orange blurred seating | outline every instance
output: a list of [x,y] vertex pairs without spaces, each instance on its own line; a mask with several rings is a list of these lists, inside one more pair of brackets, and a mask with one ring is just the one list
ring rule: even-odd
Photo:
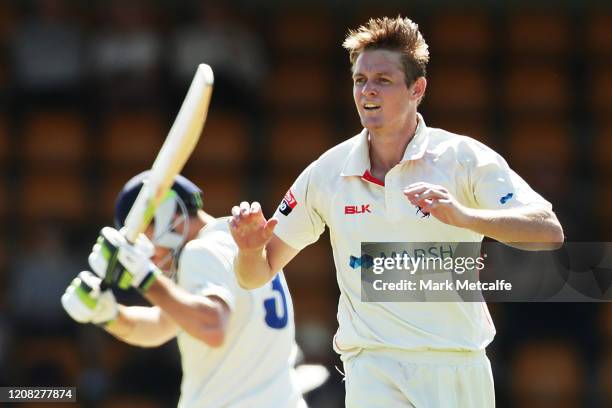
[[535,112],[544,113],[562,114],[568,109],[570,101],[566,74],[558,65],[526,64],[520,64],[512,67],[506,75],[504,87],[504,100],[506,107],[515,113],[531,113]]
[[[612,302],[602,302],[599,306],[599,316],[598,320],[599,324],[598,327],[604,344],[611,345],[610,352],[612,352]],[[612,199],[612,187],[610,190],[610,196]],[[612,377],[610,380],[612,381]]]
[[[312,162],[316,160],[325,152],[333,146],[335,141],[332,126],[324,118],[317,116],[310,117],[302,115],[286,115],[278,117],[271,125],[269,133],[267,161],[270,167],[267,177],[264,181],[267,187],[268,193],[262,204],[265,210],[275,211],[287,191],[302,171]],[[348,139],[352,135],[343,135]]]
[[271,125],[269,133],[269,160],[273,166],[303,168],[333,146],[335,141],[332,126],[325,118],[318,116],[292,115],[278,116]]
[[103,126],[103,131],[99,148],[102,160],[107,164],[114,166],[135,166],[139,165],[145,168],[150,168],[161,146],[166,135],[170,128],[166,128],[164,117],[158,112],[117,112],[107,116],[106,121]]
[[272,45],[275,51],[279,52],[284,55],[325,55],[332,51],[338,39],[335,36],[335,24],[331,16],[321,11],[305,10],[284,11],[278,18],[273,19],[272,34],[271,38],[273,41]]
[[6,89],[11,79],[10,74],[10,68],[7,63],[8,62],[0,60],[0,92],[4,92]]
[[21,199],[18,210],[20,214],[32,220],[59,218],[63,220],[82,220],[92,201],[86,191],[82,175],[67,171],[29,171],[24,176],[22,183]]
[[[604,357],[598,360],[599,364],[598,375],[598,381],[599,391],[602,398],[602,406],[612,406],[612,350],[608,349],[605,353]],[[608,345],[611,343],[607,343]]]
[[6,2],[0,9],[0,44],[4,44],[9,38],[12,34],[15,28],[19,23],[17,16],[15,4],[12,4],[12,2]]
[[233,112],[211,112],[208,117],[200,140],[196,146],[188,162],[189,167],[194,167],[215,165],[236,167],[247,162],[251,141],[249,136],[250,126],[248,119],[239,113]]
[[[597,193],[597,198],[594,204],[594,209],[596,213],[597,226],[599,230],[600,235],[603,239],[608,241],[612,239],[612,214],[610,211],[610,204],[612,201],[612,176],[608,176],[607,178],[603,178],[600,182]],[[609,330],[608,334],[610,335],[609,340],[612,340],[612,320],[610,320],[609,326],[604,326],[603,329]],[[612,319],[612,313],[608,313],[608,317]]]
[[[331,294],[330,291],[323,289],[323,291],[319,290],[300,291],[299,287],[289,283],[294,309],[296,324],[299,328],[303,324],[311,324],[314,322],[330,330],[335,330],[337,327],[337,318],[338,300],[337,296]],[[321,284],[328,286],[333,285],[332,281]]]
[[265,175],[262,181],[263,181],[267,193],[261,199],[261,203],[265,214],[275,212],[287,192],[305,167],[303,168],[294,167],[288,168],[277,167]]
[[5,164],[9,156],[10,152],[10,133],[8,121],[6,117],[3,114],[0,118],[0,163]]
[[[0,45],[4,50],[8,47],[10,40],[16,26],[19,22],[16,11],[16,4],[11,4],[14,2],[3,2],[2,7],[0,7]],[[9,64],[9,58],[0,58],[0,92],[4,92],[9,84],[11,80],[10,74],[11,68]]]
[[508,143],[508,154],[506,158],[512,168],[528,182],[536,191],[541,192],[544,196],[551,195],[555,197],[562,196],[570,186],[568,181],[573,160],[573,147],[568,128],[565,124],[558,121],[534,120],[521,120],[513,123],[509,126]]
[[608,63],[609,64],[595,66],[590,76],[591,84],[588,97],[590,106],[596,115],[601,116],[608,117],[612,116],[612,63]]
[[297,167],[293,167],[289,169],[278,168],[268,174],[265,181],[268,187],[268,192],[267,196],[274,211],[297,178],[303,169]]
[[612,26],[612,14],[609,9],[607,11],[599,10],[594,10],[589,17],[586,28],[586,34],[587,48],[592,57],[605,59],[604,58],[610,59],[612,57],[611,53],[612,49],[612,30],[610,29]]
[[202,189],[203,193],[203,206],[205,211],[213,216],[218,217],[230,216],[232,206],[237,205],[246,198],[244,194],[243,187],[244,177],[241,173],[233,171],[228,172],[222,169],[211,169],[206,171],[199,171],[196,173],[185,173],[186,176]]
[[98,348],[99,354],[99,360],[101,368],[112,378],[113,377],[119,376],[121,370],[129,359],[129,357],[133,352],[132,346],[128,344],[113,338],[105,338],[102,346]]
[[480,12],[449,12],[435,15],[431,22],[426,34],[426,39],[433,54],[441,58],[448,56],[469,56],[470,58],[486,56],[491,47],[492,42],[491,23],[489,17],[485,14]]
[[612,120],[608,119],[597,124],[596,127],[591,154],[594,160],[598,174],[605,178],[612,179]]
[[570,29],[570,21],[566,16],[552,11],[547,12],[521,12],[511,15],[508,22],[507,33],[508,48],[512,54],[557,57],[566,55],[570,49],[571,44]]
[[269,77],[268,83],[263,87],[266,91],[264,100],[277,110],[306,109],[324,111],[332,102],[333,81],[323,65],[313,63],[308,60],[292,60],[281,64],[273,69],[273,73]]
[[20,368],[26,371],[33,369],[39,364],[44,363],[51,363],[60,369],[65,378],[56,380],[63,382],[56,386],[68,386],[77,384],[81,370],[81,364],[78,347],[75,346],[74,339],[69,337],[41,337],[39,338],[29,338],[19,343],[15,352],[20,364]]
[[561,341],[536,341],[523,345],[515,355],[512,363],[511,378],[513,401],[512,406],[518,408],[529,408],[533,407],[548,408],[572,408],[582,406],[582,395],[584,391],[584,380],[583,363],[576,349]]
[[109,168],[109,170],[104,172],[98,190],[98,198],[95,204],[95,213],[104,221],[108,223],[113,220],[115,200],[122,188],[129,179],[143,171],[147,170],[147,167],[132,166],[132,167]]
[[[537,119],[535,120],[518,120],[510,124],[508,141],[509,145],[509,161],[520,166],[526,166],[532,163],[536,165],[550,163],[557,163],[559,167],[566,168],[570,164],[572,157],[572,151],[571,140],[568,129],[563,122]],[[543,169],[547,169],[544,165]]]
[[295,258],[284,268],[290,288],[296,286],[300,286],[300,290],[315,291],[327,282],[331,285],[335,278],[335,267],[332,255],[332,250],[329,244],[328,240],[320,239],[320,240],[305,248],[301,251],[299,255]]
[[487,110],[491,103],[490,88],[485,71],[476,65],[444,65],[434,65],[428,72],[428,85],[425,97],[423,101],[425,106],[434,111],[441,111],[482,112]]
[[5,231],[0,231],[0,292],[4,295],[0,299],[0,310],[5,311],[9,305],[8,304],[8,296],[4,294],[8,294],[7,289],[9,277],[7,271],[8,267],[9,255],[9,247],[10,237]]
[[14,194],[9,194],[9,190],[7,186],[7,181],[4,177],[0,177],[0,219],[3,219],[10,214],[12,209],[11,207],[15,207],[16,203],[11,200],[14,200]]
[[85,163],[89,157],[85,121],[79,113],[68,111],[38,111],[28,115],[24,124],[22,138],[22,150],[21,155],[27,166],[79,166]]

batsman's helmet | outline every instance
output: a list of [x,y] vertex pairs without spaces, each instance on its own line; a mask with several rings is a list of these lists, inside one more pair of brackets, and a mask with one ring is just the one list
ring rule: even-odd
[[[153,243],[176,251],[180,249],[184,243],[186,234],[179,234],[175,232],[175,227],[181,223],[188,223],[189,217],[195,215],[202,206],[202,190],[189,180],[181,175],[177,175],[169,193],[156,210],[154,217],[154,224]],[[114,216],[115,226],[118,230],[123,227],[128,214],[135,201],[138,194],[151,171],[145,171],[135,176],[126,183],[116,199]],[[178,213],[183,216],[176,218],[174,214]]]

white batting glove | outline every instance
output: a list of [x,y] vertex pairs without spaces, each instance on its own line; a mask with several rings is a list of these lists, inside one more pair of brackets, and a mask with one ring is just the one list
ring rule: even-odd
[[122,233],[111,227],[104,227],[88,258],[89,264],[94,272],[103,279],[105,285],[113,285],[125,290],[131,286],[144,293],[157,278],[161,272],[150,259],[154,251],[154,246],[144,234],[140,234],[133,245],[128,242]]
[[116,319],[118,312],[117,303],[113,294],[110,290],[101,290],[100,285],[102,280],[89,271],[82,271],[72,282],[67,288],[61,299],[62,306],[72,319],[80,323],[93,323],[99,325],[105,325]]

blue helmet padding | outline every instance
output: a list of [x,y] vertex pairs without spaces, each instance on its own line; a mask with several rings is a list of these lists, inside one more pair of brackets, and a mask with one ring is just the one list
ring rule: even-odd
[[[149,175],[150,171],[145,171],[130,179],[124,186],[117,198],[115,203],[114,222],[117,230],[123,227],[128,214],[135,201],[144,181]],[[202,208],[202,190],[189,180],[181,175],[177,175],[171,188],[181,199],[184,203],[188,211],[191,212]]]

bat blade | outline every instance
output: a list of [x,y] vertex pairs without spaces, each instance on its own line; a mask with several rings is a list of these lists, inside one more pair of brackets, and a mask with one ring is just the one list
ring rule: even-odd
[[150,175],[144,184],[127,216],[125,223],[125,235],[128,241],[134,242],[139,234],[145,230],[151,221],[158,206],[171,188],[175,176],[179,174],[190,156],[198,141],[206,119],[210,102],[214,80],[212,69],[206,64],[200,64],[177,116],[151,168]]

